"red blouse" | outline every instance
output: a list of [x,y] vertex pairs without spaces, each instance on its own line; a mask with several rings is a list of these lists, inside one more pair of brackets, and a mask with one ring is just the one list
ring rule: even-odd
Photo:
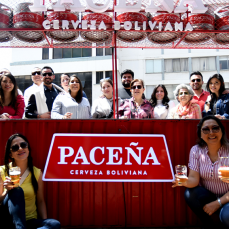
[[4,106],[2,109],[0,106],[0,114],[7,113],[11,116],[8,117],[11,119],[22,119],[22,118],[24,111],[25,105],[24,101],[24,97],[22,95],[18,95],[17,98],[15,106],[15,108],[14,108],[11,106]]

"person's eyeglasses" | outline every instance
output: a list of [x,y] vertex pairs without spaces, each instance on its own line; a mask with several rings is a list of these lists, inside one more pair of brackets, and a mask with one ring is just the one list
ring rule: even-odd
[[180,91],[179,96],[185,95],[189,95],[189,93],[187,92],[181,92]]
[[11,147],[11,151],[14,152],[18,151],[20,147],[23,149],[27,148],[28,147],[28,143],[26,142],[22,142],[18,145],[19,144],[16,144]]
[[142,87],[142,85],[134,85],[136,86],[132,86],[131,89],[141,89]]
[[209,134],[211,130],[213,134],[214,133],[218,133],[220,129],[220,126],[214,126],[210,129],[211,128],[207,127],[202,128],[202,132],[205,134]]
[[31,75],[35,76],[37,73],[37,75],[41,75],[41,72],[40,71],[36,71],[31,73],[33,74]]
[[196,81],[197,82],[201,82],[201,79],[193,79],[190,81],[195,82]]
[[54,74],[50,72],[47,73],[42,73],[42,77],[43,75],[44,77],[48,75],[48,76],[52,76]]

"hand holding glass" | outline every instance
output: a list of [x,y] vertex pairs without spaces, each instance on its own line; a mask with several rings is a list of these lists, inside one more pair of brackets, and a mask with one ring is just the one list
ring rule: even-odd
[[176,167],[175,165],[176,177],[177,178],[179,179],[178,184],[178,185],[182,185],[182,183],[187,181],[187,167],[184,165],[177,165]]
[[229,183],[229,157],[220,157],[219,160],[219,167],[218,171],[219,177],[223,182]]
[[21,170],[20,167],[13,167],[9,169],[9,174],[12,182],[14,183],[14,187],[18,187],[20,185],[19,183],[21,174]]

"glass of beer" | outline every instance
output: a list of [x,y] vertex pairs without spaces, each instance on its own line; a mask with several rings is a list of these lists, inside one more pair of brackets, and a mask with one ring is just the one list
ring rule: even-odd
[[219,177],[221,180],[228,183],[229,181],[229,157],[219,157],[219,167],[218,171]]
[[14,187],[18,187],[20,185],[19,183],[20,179],[21,171],[20,167],[11,167],[9,170],[9,174],[12,182],[14,183]]
[[176,176],[179,180],[178,185],[180,185],[184,182],[187,181],[187,167],[184,165],[177,165],[175,166]]

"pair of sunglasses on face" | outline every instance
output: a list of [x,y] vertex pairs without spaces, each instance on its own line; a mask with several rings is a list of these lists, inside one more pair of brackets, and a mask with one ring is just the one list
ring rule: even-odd
[[213,134],[214,133],[218,133],[220,129],[220,126],[214,126],[210,129],[209,127],[204,127],[202,128],[202,132],[205,134],[209,134],[211,130]]
[[179,96],[185,95],[189,95],[189,93],[187,92],[181,92],[180,91]]
[[11,151],[14,152],[18,151],[20,148],[24,149],[28,147],[28,143],[26,142],[21,142],[21,143],[13,145],[11,148]]
[[36,71],[31,73],[33,74],[31,75],[35,76],[37,73],[37,75],[41,75],[41,71]]
[[195,82],[196,81],[197,82],[201,82],[201,79],[192,79],[191,82]]
[[137,86],[132,86],[131,89],[141,89],[142,87],[142,85],[135,85]]
[[54,74],[50,72],[47,73],[42,73],[42,77],[43,75],[44,77],[48,75],[48,76],[52,76]]

